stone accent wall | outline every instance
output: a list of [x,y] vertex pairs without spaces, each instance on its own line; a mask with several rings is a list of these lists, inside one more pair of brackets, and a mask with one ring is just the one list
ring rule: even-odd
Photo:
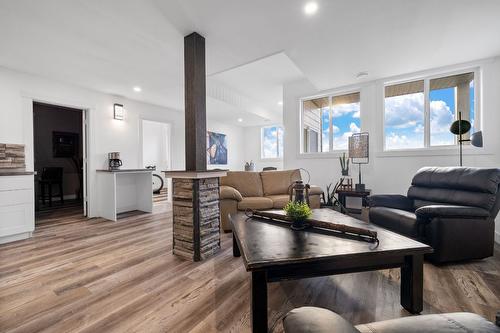
[[25,170],[25,149],[24,145],[18,144],[10,144],[0,143],[0,169],[6,169],[11,170],[16,169]]
[[188,260],[199,261],[209,257],[215,253],[220,249],[220,231],[219,227],[220,223],[219,196],[219,178],[193,179],[177,179],[173,178],[173,253]]

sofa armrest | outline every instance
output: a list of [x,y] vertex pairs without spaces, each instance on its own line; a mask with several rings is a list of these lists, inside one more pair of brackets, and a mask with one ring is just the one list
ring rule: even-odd
[[314,185],[310,185],[309,194],[310,195],[321,195],[323,193],[323,189],[319,186]]
[[413,200],[405,196],[401,195],[391,194],[386,195],[372,195],[367,197],[367,202],[370,207],[384,207],[404,210],[407,211],[414,211]]
[[429,205],[418,208],[415,212],[418,218],[431,219],[435,217],[460,218],[486,218],[490,216],[490,212],[482,208],[469,206],[445,205]]
[[351,333],[360,333],[354,326],[337,314],[327,309],[307,306],[297,308],[292,310],[286,314],[283,320],[283,324],[285,333],[332,333],[336,332]]
[[240,192],[234,188],[229,186],[222,185],[221,187],[220,185],[220,199],[227,199],[239,201],[242,201],[243,198]]

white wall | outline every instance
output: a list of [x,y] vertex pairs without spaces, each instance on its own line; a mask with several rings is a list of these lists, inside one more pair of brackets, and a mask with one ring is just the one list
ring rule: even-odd
[[[362,166],[363,182],[376,193],[396,193],[405,194],[415,172],[423,166],[455,166],[458,162],[458,152],[456,148],[429,151],[425,153],[391,153],[383,152],[383,79],[356,86],[345,87],[331,91],[349,90],[353,88],[359,88],[361,92],[361,121],[362,131],[370,132],[370,164]],[[300,155],[299,146],[300,120],[299,115],[300,107],[299,98],[326,93],[317,91],[310,82],[304,80],[284,85],[284,107],[285,147],[284,164],[285,168],[303,167],[310,171],[312,183],[325,188],[328,183],[337,181],[340,176],[340,168],[338,160],[338,154],[330,154],[324,155],[316,154],[309,156]],[[440,69],[444,71],[481,65],[481,109],[482,115],[481,122],[484,138],[484,148],[465,147],[464,165],[490,167],[500,167],[500,109],[500,58],[496,58]],[[496,238],[500,243],[500,218],[497,216]],[[357,166],[351,172],[357,174]],[[415,73],[418,75],[427,73]]]
[[151,165],[156,166],[157,171],[168,170],[170,167],[170,147],[171,149],[169,134],[170,127],[169,124],[155,121],[143,120],[142,123],[142,151],[143,161],[142,165],[143,167]]
[[245,161],[248,162],[253,161],[255,165],[255,171],[261,171],[265,167],[275,167],[278,169],[283,169],[283,159],[261,159],[261,126],[252,126],[244,128],[244,137]]
[[[94,91],[28,74],[21,73],[0,67],[0,142],[26,144],[27,170],[33,170],[33,149],[32,106],[33,100],[66,106],[87,109],[89,116],[88,161],[89,207],[89,215],[93,217],[96,212],[95,208],[96,189],[95,185],[96,173],[95,169],[107,168],[107,153],[113,151],[120,151],[123,162],[123,168],[137,168],[144,167],[142,161],[140,124],[142,119],[163,122],[171,124],[171,145],[172,169],[177,170],[183,169],[185,164],[184,153],[184,116],[183,112],[127,99]],[[219,132],[228,134],[229,150],[229,166],[221,166],[227,168],[242,169],[244,161],[242,143],[243,129],[208,121],[208,129]],[[123,104],[125,108],[125,117],[123,121],[113,119],[113,103]]]

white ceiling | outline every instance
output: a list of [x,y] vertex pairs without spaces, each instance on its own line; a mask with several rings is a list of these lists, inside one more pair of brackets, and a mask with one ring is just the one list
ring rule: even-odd
[[302,73],[286,54],[281,52],[254,61],[244,65],[217,73],[209,76],[208,82],[212,84],[222,84],[245,96],[247,96],[256,101],[263,107],[271,111],[281,113],[282,107],[277,103],[282,102],[283,86],[284,83],[294,81],[304,77]]
[[[310,18],[303,13],[304,0],[107,0],[0,0],[0,65],[72,83],[96,90],[183,110],[183,36],[195,30],[207,38],[207,72],[210,85],[219,85],[249,101],[249,108],[236,105],[208,107],[209,117],[235,119],[239,113],[266,108],[270,117],[261,112],[244,118],[256,117],[252,123],[273,119],[281,111],[276,105],[284,82],[306,76],[318,89],[327,89],[358,82],[354,75],[361,71],[369,71],[368,80],[499,55],[500,51],[500,0],[419,0],[317,0],[319,11]],[[134,93],[131,88],[137,84],[143,88],[143,93]],[[232,117],[220,116],[230,112]]]

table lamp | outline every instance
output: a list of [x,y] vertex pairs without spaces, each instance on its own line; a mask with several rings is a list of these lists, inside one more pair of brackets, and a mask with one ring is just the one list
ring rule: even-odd
[[349,156],[353,164],[358,164],[359,182],[358,184],[355,184],[355,191],[365,191],[365,184],[362,183],[361,172],[361,164],[369,164],[369,133],[365,132],[361,133],[356,133],[349,137],[348,145],[349,151]]

